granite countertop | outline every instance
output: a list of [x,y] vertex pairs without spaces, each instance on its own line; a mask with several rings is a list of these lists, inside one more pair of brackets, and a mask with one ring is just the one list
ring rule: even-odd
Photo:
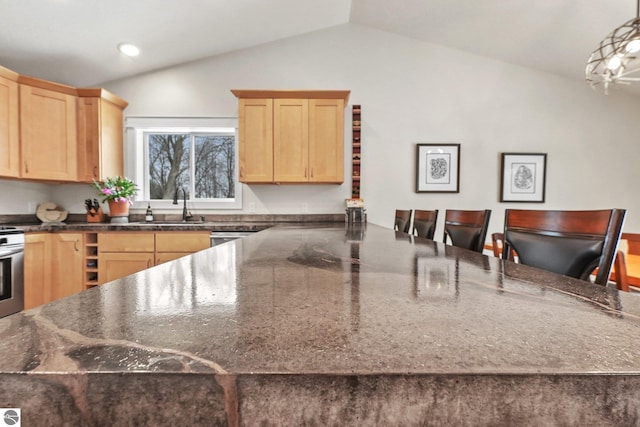
[[13,226],[24,229],[25,232],[91,231],[183,231],[187,230],[196,231],[260,231],[279,224],[302,224],[335,223],[344,224],[345,219],[344,214],[311,214],[297,215],[293,214],[267,215],[220,215],[198,216],[186,221],[176,219],[174,215],[156,215],[156,221],[146,222],[143,215],[131,215],[129,223],[115,223],[105,222],[91,223],[86,221],[86,215],[76,214],[71,214],[66,222],[41,222],[33,216],[27,215],[0,216],[0,224]]
[[19,224],[12,224],[15,226],[22,229],[26,232],[50,232],[73,231],[95,231],[99,232],[110,231],[260,231],[271,227],[277,224],[270,222],[231,222],[201,221],[181,222],[183,221],[158,221],[149,223],[142,221],[141,222],[121,223],[95,223],[77,222],[63,223]]
[[72,425],[136,424],[231,425],[285,424],[340,425],[488,425],[631,425],[640,418],[640,297],[572,279],[372,225],[317,224],[277,225],[259,233],[193,254],[38,308],[0,319],[0,407],[20,407],[26,425],[54,425],[63,412]]

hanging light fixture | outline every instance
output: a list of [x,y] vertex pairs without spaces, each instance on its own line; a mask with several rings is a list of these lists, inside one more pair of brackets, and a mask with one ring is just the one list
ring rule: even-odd
[[600,44],[598,48],[592,53],[587,62],[585,73],[586,79],[593,87],[602,84],[605,93],[608,93],[608,88],[611,83],[629,84],[640,80],[640,0],[637,0],[636,17],[626,22],[612,31]]

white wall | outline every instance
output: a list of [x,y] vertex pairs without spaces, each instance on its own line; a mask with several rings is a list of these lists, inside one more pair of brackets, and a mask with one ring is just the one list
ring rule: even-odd
[[0,179],[0,215],[31,214],[35,215],[37,204],[50,200],[50,185],[16,180],[4,180]]
[[[237,101],[229,89],[351,89],[350,104],[361,104],[363,125],[362,192],[370,222],[391,227],[395,208],[441,209],[442,215],[447,208],[492,209],[491,231],[501,230],[504,208],[585,209],[620,207],[629,209],[625,231],[640,232],[639,202],[634,195],[640,172],[635,164],[640,152],[635,135],[640,134],[640,98],[613,92],[608,96],[593,91],[581,79],[584,70],[577,69],[575,81],[352,24],[346,24],[329,29],[179,66],[142,76],[105,84],[107,88],[130,102],[125,114],[132,116],[236,116]],[[250,203],[255,203],[257,213],[301,213],[302,202],[308,204],[310,212],[344,212],[344,198],[350,197],[350,184],[349,179],[341,186],[244,186],[245,213]],[[500,152],[548,152],[546,204],[499,203]],[[415,193],[415,152],[417,143],[438,143],[453,142],[461,144],[460,194]],[[82,195],[77,186],[52,186],[51,197],[82,209],[82,200],[94,194]],[[345,170],[348,177],[350,154],[350,105],[347,111]],[[436,233],[441,234],[441,222]]]

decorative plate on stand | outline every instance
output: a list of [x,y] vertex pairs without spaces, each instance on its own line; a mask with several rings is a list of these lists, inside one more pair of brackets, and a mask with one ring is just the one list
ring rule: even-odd
[[44,223],[63,222],[67,218],[68,212],[58,207],[55,203],[51,202],[46,202],[41,204],[37,207],[36,214],[37,218]]

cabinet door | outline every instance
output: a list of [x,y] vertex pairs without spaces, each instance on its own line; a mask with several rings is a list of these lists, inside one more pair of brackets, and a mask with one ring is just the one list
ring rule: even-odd
[[161,253],[156,253],[155,258],[155,265],[159,265],[179,258],[187,256],[191,254],[191,252],[163,252]]
[[119,106],[98,97],[79,97],[78,102],[78,181],[90,182],[94,180],[102,181],[108,177],[123,175],[123,109]]
[[51,235],[53,240],[52,251],[52,278],[51,301],[56,300],[79,292],[83,290],[83,255],[82,251],[83,245],[83,235],[80,233],[55,233]]
[[26,233],[25,238],[24,267],[24,277],[25,309],[29,309],[46,303],[51,301],[51,252],[52,242],[50,233]]
[[273,99],[246,99],[239,99],[239,162],[240,166],[239,181],[249,183],[273,182]]
[[307,99],[274,99],[274,182],[307,182],[310,172],[308,162],[308,133],[309,105]]
[[127,252],[125,253],[100,253],[98,258],[99,272],[99,280],[100,284],[112,281],[149,268],[154,265],[154,252]]
[[18,91],[18,83],[7,78],[0,76],[0,176],[11,177],[18,177],[20,173],[19,158],[19,114]]
[[344,177],[344,99],[311,99],[309,103],[309,165],[310,169],[309,182],[338,183],[343,183]]
[[20,133],[22,149],[22,162],[21,169],[23,178],[69,181],[76,181],[77,177],[76,124],[76,100],[75,96],[46,89],[33,87],[21,83],[20,88]]

